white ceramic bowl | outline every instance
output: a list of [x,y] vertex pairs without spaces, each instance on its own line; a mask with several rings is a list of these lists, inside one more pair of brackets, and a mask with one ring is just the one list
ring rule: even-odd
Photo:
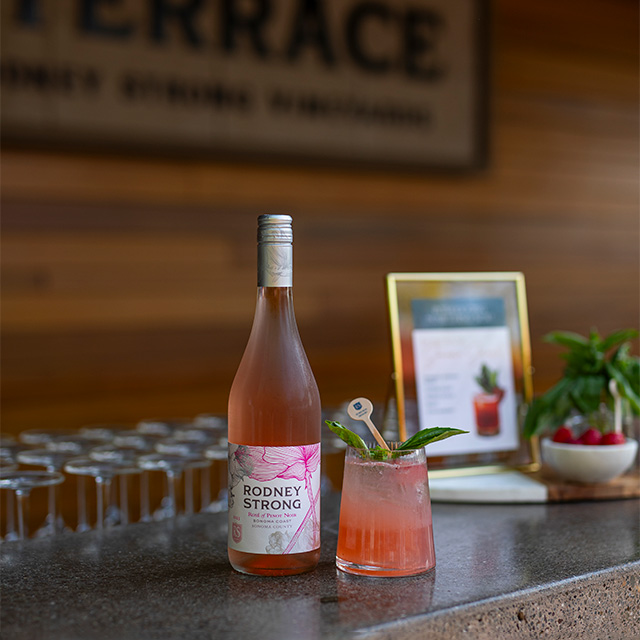
[[638,447],[638,441],[627,438],[626,444],[616,445],[581,445],[557,443],[545,437],[541,442],[542,458],[558,475],[567,480],[585,483],[602,483],[607,482],[627,471],[633,464]]

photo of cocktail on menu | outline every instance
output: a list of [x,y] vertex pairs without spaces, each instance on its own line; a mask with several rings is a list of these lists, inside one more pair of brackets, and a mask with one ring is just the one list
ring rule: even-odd
[[505,395],[505,389],[498,386],[498,371],[490,369],[487,365],[483,363],[480,373],[475,377],[475,381],[482,390],[474,395],[473,400],[475,423],[478,435],[483,436],[495,436],[499,434],[500,428],[500,423],[499,406]]
[[479,453],[504,450],[518,446],[518,431],[510,334],[505,321],[505,306],[501,298],[476,298],[470,299],[413,299],[414,329],[412,333],[420,429],[434,426],[462,428],[470,432],[464,442],[446,441],[434,443],[431,447],[432,455],[446,455],[454,452]]

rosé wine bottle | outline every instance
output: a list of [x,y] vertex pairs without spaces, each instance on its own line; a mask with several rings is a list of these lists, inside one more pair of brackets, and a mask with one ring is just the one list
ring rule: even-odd
[[231,388],[228,408],[229,430],[229,518],[228,555],[232,567],[242,573],[274,576],[295,574],[315,569],[320,555],[320,470],[321,408],[318,388],[300,339],[294,313],[292,291],[292,219],[289,215],[265,214],[258,217],[258,287],[256,311],[248,343]]

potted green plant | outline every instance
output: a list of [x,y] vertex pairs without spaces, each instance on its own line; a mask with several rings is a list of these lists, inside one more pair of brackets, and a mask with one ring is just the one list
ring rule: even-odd
[[580,414],[586,417],[590,427],[602,434],[612,429],[597,417],[603,406],[613,407],[614,398],[611,392],[611,380],[615,381],[619,395],[633,414],[640,415],[640,358],[630,355],[630,340],[639,334],[635,329],[625,329],[614,332],[603,338],[593,329],[587,338],[574,332],[560,331],[552,332],[544,337],[545,341],[565,347],[568,351],[561,356],[567,361],[563,377],[550,389],[533,400],[526,414],[524,425],[524,435],[528,438],[556,430],[564,424],[572,414]]
[[621,424],[621,408],[623,400],[633,414],[640,414],[640,359],[630,355],[629,340],[637,335],[636,330],[619,330],[602,339],[594,329],[587,338],[571,332],[553,332],[544,337],[546,341],[566,347],[568,351],[562,355],[567,363],[561,380],[545,393],[534,399],[525,417],[524,432],[528,438],[553,431],[552,436],[541,438],[542,461],[563,481],[591,484],[611,482],[632,467],[638,450],[638,441],[624,436]]

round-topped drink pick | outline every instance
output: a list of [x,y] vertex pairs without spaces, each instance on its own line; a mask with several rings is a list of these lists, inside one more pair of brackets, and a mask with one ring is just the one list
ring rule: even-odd
[[363,421],[366,425],[380,446],[387,450],[391,450],[388,445],[371,420],[371,416],[373,412],[373,404],[369,399],[362,397],[353,400],[348,404],[347,412],[350,417],[355,420]]

